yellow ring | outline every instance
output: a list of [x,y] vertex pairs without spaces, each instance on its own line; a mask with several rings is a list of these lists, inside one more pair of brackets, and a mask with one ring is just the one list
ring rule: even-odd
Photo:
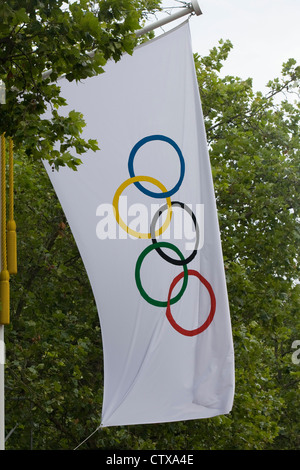
[[[128,179],[121,184],[117,190],[114,196],[112,203],[115,217],[119,225],[128,233],[133,236],[137,238],[147,239],[151,239],[151,233],[139,233],[133,230],[127,226],[121,218],[119,212],[118,206],[119,198],[122,193],[127,186],[138,181],[144,181],[149,182],[155,185],[163,192],[168,192],[164,185],[154,178],[146,176],[135,176]],[[168,227],[170,223],[172,214],[172,208],[170,196],[166,198],[168,208],[167,215],[166,219],[164,223],[155,233],[156,237],[157,236],[161,235]]]

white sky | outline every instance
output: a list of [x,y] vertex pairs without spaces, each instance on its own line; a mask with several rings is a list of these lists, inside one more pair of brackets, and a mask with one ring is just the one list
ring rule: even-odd
[[[265,91],[265,85],[271,79],[280,76],[282,64],[290,58],[295,58],[300,66],[300,0],[197,0],[203,14],[199,16],[193,16],[190,21],[193,51],[205,56],[212,47],[216,46],[220,39],[229,39],[234,45],[223,69],[222,74],[238,76],[244,79],[249,77],[253,78],[253,85],[255,90]],[[163,7],[181,6],[180,2],[173,0],[163,0]],[[188,18],[185,17],[179,21],[164,26],[164,32]],[[156,31],[156,35],[163,32],[160,28]],[[171,14],[179,10],[167,10]],[[163,12],[159,17],[168,15]]]

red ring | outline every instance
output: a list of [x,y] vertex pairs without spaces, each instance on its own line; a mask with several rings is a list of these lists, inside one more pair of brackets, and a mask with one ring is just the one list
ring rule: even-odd
[[216,302],[215,295],[211,286],[209,283],[201,274],[194,270],[188,270],[188,275],[193,275],[197,277],[207,289],[209,293],[211,301],[211,307],[210,312],[205,322],[199,327],[195,329],[191,330],[187,330],[178,325],[174,319],[171,313],[170,302],[172,292],[175,286],[180,280],[184,276],[184,272],[182,272],[177,276],[174,279],[171,284],[168,297],[166,315],[172,327],[177,331],[183,335],[188,336],[194,336],[199,334],[206,330],[213,320],[216,308]]

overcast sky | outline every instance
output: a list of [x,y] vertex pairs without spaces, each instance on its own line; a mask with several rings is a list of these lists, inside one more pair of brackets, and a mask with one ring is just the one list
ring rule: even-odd
[[[210,49],[218,44],[219,39],[228,39],[233,43],[233,47],[222,73],[246,78],[252,77],[255,90],[263,90],[268,81],[280,75],[282,63],[293,57],[300,64],[300,0],[197,0],[203,15],[191,17],[190,24],[192,37],[193,51],[205,56]],[[180,6],[180,2],[173,0],[163,0],[163,7],[169,7]],[[174,22],[164,27],[165,32],[173,27],[179,22]],[[162,33],[161,29],[156,31],[156,35]],[[171,14],[179,10],[168,10]],[[168,15],[165,11],[163,16]]]

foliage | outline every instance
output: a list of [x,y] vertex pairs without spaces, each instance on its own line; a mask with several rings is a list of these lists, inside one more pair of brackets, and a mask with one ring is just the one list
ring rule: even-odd
[[[233,329],[236,363],[236,389],[234,407],[230,414],[205,420],[101,429],[82,445],[80,449],[235,450],[299,449],[299,365],[292,362],[292,342],[299,338],[299,254],[299,100],[289,99],[296,92],[300,73],[293,59],[284,64],[282,78],[269,83],[269,92],[265,95],[253,91],[251,81],[228,76],[221,77],[222,64],[231,49],[230,41],[222,42],[206,57],[194,56],[204,114],[218,209]],[[7,443],[9,449],[73,449],[98,427],[101,409],[103,377],[100,334],[97,314],[87,277],[68,226],[51,186],[39,162],[29,160],[19,151],[16,163],[16,217],[18,224],[19,274],[12,279],[12,323],[6,330],[7,350],[7,432],[17,426]]]
[[[274,441],[274,445],[300,447],[295,431],[296,427],[295,415],[299,404],[299,386],[297,366],[291,363],[292,343],[299,335],[299,285],[294,283],[299,279],[299,160],[300,152],[299,129],[299,89],[300,69],[292,58],[282,67],[282,78],[268,82],[268,94],[254,93],[251,80],[242,80],[236,77],[220,77],[221,66],[231,47],[230,41],[221,42],[219,48],[214,48],[208,57],[196,57],[196,66],[204,113],[217,201],[235,343],[237,392],[232,417],[232,448],[266,448]],[[278,436],[293,434],[288,444]],[[289,93],[297,98],[295,102],[289,97]]]
[[[15,144],[24,147],[29,158],[40,159],[42,155],[57,167],[67,165],[74,169],[80,162],[80,157],[87,149],[98,150],[98,143],[92,139],[85,141],[81,137],[82,128],[85,124],[82,115],[74,110],[66,117],[59,115],[57,108],[65,104],[64,98],[60,96],[59,77],[65,75],[68,80],[81,80],[103,72],[103,67],[109,59],[118,60],[124,52],[131,54],[138,41],[134,32],[139,29],[146,13],[157,8],[160,0],[12,0],[8,1],[0,0],[0,77],[6,85],[6,104],[0,107],[0,132],[14,137]],[[46,79],[43,74],[48,70],[51,72]],[[49,117],[45,117],[45,110],[49,111]]]
[[103,378],[102,373],[101,340],[98,317],[89,284],[79,255],[68,226],[41,163],[30,163],[21,155],[15,160],[16,185],[19,189],[15,199],[18,224],[18,275],[11,279],[11,297],[12,323],[7,329],[7,387],[6,398],[8,406],[6,424],[8,430],[17,424],[17,428],[10,439],[12,448],[44,448],[46,442],[48,449],[69,447],[77,443],[85,433],[90,420],[93,427],[101,410],[101,393],[94,391],[101,390]]

